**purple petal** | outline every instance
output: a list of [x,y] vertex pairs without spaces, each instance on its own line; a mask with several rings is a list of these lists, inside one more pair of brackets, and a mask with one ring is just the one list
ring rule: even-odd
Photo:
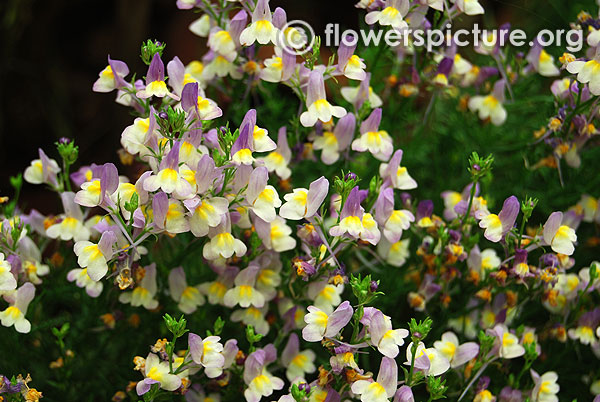
[[339,151],[345,150],[351,143],[353,139],[356,126],[356,119],[353,113],[348,113],[340,119],[335,126],[334,133],[338,141],[338,147]]
[[185,85],[182,91],[181,96],[181,105],[184,110],[189,112],[193,108],[197,108],[198,98],[198,85],[197,81],[192,83],[189,83]]
[[360,201],[359,186],[355,186],[351,191],[347,198],[343,208],[341,212],[341,220],[349,216],[356,216],[362,219],[363,210],[360,205]]
[[292,360],[299,352],[299,339],[296,333],[291,333],[287,343],[282,353],[281,358],[283,365],[287,367]]
[[157,52],[153,58],[149,67],[146,78],[146,86],[152,82],[157,81],[164,81],[164,64],[160,57],[160,56]]
[[374,132],[378,131],[382,116],[382,108],[374,109],[367,119],[362,122],[360,129],[361,134],[369,132]]

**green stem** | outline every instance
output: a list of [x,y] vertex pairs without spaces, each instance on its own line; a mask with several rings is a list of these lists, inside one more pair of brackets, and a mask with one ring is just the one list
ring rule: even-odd
[[471,209],[478,181],[478,177],[475,177],[471,188],[468,205],[467,210],[462,220],[461,225],[464,225],[466,221],[470,214]]
[[411,361],[409,373],[407,381],[407,385],[410,387],[412,383],[413,372],[414,370],[414,365],[416,356],[416,352],[418,347],[418,343],[415,343],[413,340],[413,344],[411,348]]

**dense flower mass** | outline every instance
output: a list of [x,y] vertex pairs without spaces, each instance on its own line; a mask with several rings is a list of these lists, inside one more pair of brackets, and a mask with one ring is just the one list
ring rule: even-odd
[[[576,254],[583,247],[598,253],[599,238],[589,234],[600,225],[600,203],[594,196],[582,193],[577,204],[552,212],[549,201],[520,192],[499,194],[493,189],[494,157],[471,153],[461,188],[447,188],[443,171],[434,183],[412,165],[411,153],[420,153],[405,134],[411,124],[390,112],[390,103],[413,98],[426,101],[425,124],[436,101],[458,99],[458,113],[481,120],[487,129],[519,118],[515,88],[528,80],[557,77],[547,92],[558,112],[534,135],[536,155],[551,150],[530,172],[546,165],[557,169],[548,187],[564,184],[561,160],[573,169],[582,165],[580,154],[598,144],[594,122],[598,115],[600,21],[582,13],[577,22],[589,44],[579,57],[564,53],[558,65],[537,40],[525,57],[507,45],[476,49],[480,57],[467,62],[454,42],[431,53],[403,44],[375,52],[342,42],[327,59],[318,39],[301,58],[282,43],[282,35],[307,43],[306,34],[288,25],[286,12],[265,0],[217,1],[177,0],[177,7],[200,13],[190,30],[206,40],[208,52],[197,60],[170,59],[164,43],[148,40],[141,48],[147,71],[131,74],[125,62],[109,58],[92,88],[96,92],[111,92],[135,116],[121,134],[121,167],[111,163],[83,165],[73,172],[79,148],[68,138],[57,143],[57,153],[42,149],[22,175],[28,184],[45,185],[59,197],[63,209],[48,215],[16,206],[22,178],[12,179],[17,195],[12,201],[3,196],[0,241],[0,321],[4,338],[11,331],[36,336],[52,326],[62,356],[49,367],[64,371],[65,391],[77,357],[64,345],[70,329],[61,317],[44,324],[43,304],[48,304],[46,278],[61,277],[63,291],[76,295],[73,304],[104,305],[101,331],[127,325],[138,329],[141,316],[160,322],[160,311],[168,332],[146,351],[147,339],[135,339],[135,356],[129,383],[107,383],[116,392],[112,400],[260,401],[321,401],[404,402],[439,399],[485,401],[557,401],[565,390],[587,401],[600,394],[600,280],[599,263]],[[456,17],[484,14],[484,7],[476,0],[378,0],[357,2],[366,24],[374,29],[439,28]],[[43,395],[27,385],[31,378],[0,376],[0,400],[38,400]],[[269,109],[250,97],[271,91],[282,105]],[[437,200],[419,199],[420,186],[436,186]],[[234,88],[241,103],[223,97],[227,88]],[[132,363],[126,359],[109,363],[123,367]],[[394,66],[383,80],[380,70]],[[101,364],[97,353],[89,365]]]

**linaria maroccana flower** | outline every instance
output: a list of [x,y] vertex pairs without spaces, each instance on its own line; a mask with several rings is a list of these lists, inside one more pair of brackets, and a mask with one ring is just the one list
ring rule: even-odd
[[434,348],[440,352],[450,363],[451,368],[456,368],[461,366],[477,356],[479,352],[479,345],[474,342],[467,342],[463,344],[459,344],[459,341],[456,335],[452,332],[445,332],[442,336],[440,341],[434,342]]
[[240,43],[244,46],[249,46],[256,42],[263,45],[270,43],[277,44],[279,31],[273,24],[272,19],[272,15],[269,6],[269,0],[258,0],[254,9],[252,16],[252,21],[249,27],[245,28],[241,33],[239,39]]
[[[423,342],[419,342],[415,356],[414,365],[415,369],[423,371],[426,376],[437,376],[444,373],[450,369],[450,363],[446,357],[439,351],[435,348],[426,348]],[[407,361],[404,363],[410,366],[412,357],[412,348],[413,344],[412,342],[407,346],[406,355]]]
[[558,398],[557,395],[560,390],[560,387],[558,383],[558,376],[556,372],[552,371],[540,375],[532,369],[530,369],[530,373],[535,385],[531,393],[532,402],[558,402]]
[[220,258],[229,258],[233,255],[240,257],[246,254],[247,248],[243,242],[233,237],[231,233],[231,221],[228,213],[223,218],[218,226],[210,229],[208,234],[210,241],[205,244],[203,250],[203,256],[208,260],[214,260]]
[[399,346],[404,345],[404,338],[408,337],[409,333],[407,329],[392,329],[392,324],[390,319],[384,316],[382,312],[379,310],[375,312],[371,318],[369,326],[369,333],[371,337],[371,342],[385,357],[394,358],[399,354]]
[[269,153],[266,157],[257,158],[257,160],[262,161],[270,173],[275,172],[282,180],[286,180],[290,178],[292,172],[288,165],[292,157],[292,152],[287,141],[287,131],[285,125],[279,129],[278,134],[277,148]]
[[200,336],[193,333],[189,333],[188,338],[188,343],[191,357],[194,363],[198,364],[205,368],[206,375],[210,378],[215,378],[222,374],[222,370],[225,364],[225,357],[222,353],[224,349],[223,345],[220,342],[220,336],[209,336],[203,339]]
[[119,181],[118,171],[115,165],[111,163],[107,163],[96,169],[97,174],[93,175],[91,180],[82,184],[80,189],[75,195],[74,202],[85,207],[90,207],[101,206],[104,208],[114,206],[111,197],[118,189]]
[[378,108],[373,110],[369,117],[363,121],[360,127],[360,137],[356,139],[352,142],[352,148],[354,151],[363,152],[368,151],[376,158],[383,161],[387,161],[390,157],[393,151],[393,142],[386,130],[378,130],[382,115],[382,108]]
[[329,233],[332,236],[342,236],[346,234],[354,238],[363,240],[375,245],[379,242],[381,235],[376,222],[370,213],[365,213],[360,204],[360,191],[358,185],[351,190],[340,214],[341,219],[338,225],[331,227]]
[[30,166],[25,169],[23,176],[26,182],[33,184],[40,184],[45,183],[54,186],[58,185],[57,179],[57,175],[61,170],[57,162],[46,155],[41,148],[38,150],[39,158],[32,161]]
[[0,313],[0,322],[3,326],[8,327],[14,325],[17,332],[22,333],[29,333],[31,329],[31,324],[25,317],[29,304],[33,300],[35,293],[35,286],[29,282],[28,282],[20,286],[14,294],[10,296],[10,306],[1,312]]
[[305,315],[304,320],[307,324],[302,331],[303,339],[309,342],[316,342],[320,341],[325,337],[331,338],[337,335],[339,331],[347,325],[352,317],[353,310],[348,301],[343,301],[332,314],[328,315],[326,313],[314,306],[308,306],[308,313]]
[[166,84],[164,71],[165,69],[164,64],[160,57],[159,53],[156,53],[153,57],[146,76],[146,86],[135,94],[138,98],[145,99],[154,96],[161,98],[167,96],[179,101],[179,97],[169,91]]
[[545,77],[554,77],[560,75],[560,71],[554,64],[554,58],[545,51],[537,38],[534,40],[534,44],[530,50],[526,58],[530,65],[533,70],[537,72],[541,75]]
[[380,165],[379,172],[384,182],[383,186],[391,186],[396,189],[407,190],[417,188],[417,182],[409,175],[407,168],[399,166],[402,159],[403,151],[399,149],[397,149],[388,163],[383,163]]
[[499,126],[503,124],[506,120],[507,114],[503,104],[505,97],[504,93],[506,84],[504,80],[499,80],[494,86],[493,92],[486,96],[477,95],[472,97],[469,101],[468,106],[472,112],[477,112],[480,119],[485,120],[489,118],[494,125]]
[[78,258],[78,264],[83,268],[87,270],[86,273],[93,281],[98,281],[104,277],[108,271],[108,262],[113,256],[113,246],[117,240],[115,233],[111,231],[105,231],[102,235],[98,244],[95,244],[88,241],[77,241],[74,246],[74,251]]
[[566,255],[572,255],[574,251],[574,247],[573,243],[577,241],[577,236],[574,229],[566,225],[562,225],[563,217],[563,212],[553,212],[544,225],[543,230],[543,237],[544,243],[551,246],[552,250],[558,253]]
[[316,355],[311,349],[300,351],[299,347],[300,347],[298,335],[294,333],[291,333],[287,343],[282,352],[281,359],[282,364],[286,367],[286,376],[291,383],[298,379],[304,381],[304,375],[307,373],[312,373],[316,371],[316,367],[314,362]]
[[137,383],[136,388],[136,393],[140,396],[150,391],[151,385],[157,383],[161,385],[159,387],[167,391],[174,391],[181,386],[181,378],[174,374],[169,374],[169,363],[165,361],[161,361],[157,355],[153,353],[150,353],[145,360],[145,365],[144,370],[145,378]]
[[462,12],[469,16],[475,15],[484,14],[484,9],[481,5],[478,0],[450,0],[451,2],[456,4],[457,8]]
[[126,304],[130,304],[135,307],[142,306],[149,310],[155,309],[159,303],[155,298],[157,291],[156,274],[156,264],[152,263],[144,268],[145,272],[143,278],[132,291],[124,292],[120,294],[119,299],[120,302]]
[[366,78],[366,74],[365,70],[366,66],[362,59],[354,53],[356,49],[356,42],[350,36],[346,36],[342,41],[338,49],[338,56],[337,71],[350,79],[361,81]]
[[95,92],[109,92],[126,86],[129,84],[123,78],[129,74],[129,70],[127,64],[121,61],[112,59],[108,55],[108,65],[99,74],[99,78],[94,83],[92,89]]
[[250,176],[246,193],[246,200],[255,214],[260,218],[266,222],[271,222],[275,220],[276,216],[275,208],[279,208],[281,205],[281,200],[280,200],[276,190],[273,186],[267,184],[268,180],[268,169],[263,166],[255,168]]
[[362,80],[358,86],[351,87],[351,86],[341,88],[340,93],[344,99],[353,105],[356,111],[360,110],[365,102],[365,101],[369,101],[369,106],[372,108],[377,108],[383,105],[383,101],[377,94],[370,85],[370,81],[371,73],[367,73],[365,79]]
[[307,290],[307,297],[313,301],[313,305],[327,314],[331,314],[338,305],[342,302],[341,295],[344,289],[344,284],[339,284],[337,285],[330,283],[328,279],[322,279],[310,283]]
[[386,239],[392,244],[398,242],[402,235],[403,231],[408,229],[411,223],[415,221],[414,215],[409,210],[394,210],[394,193],[392,188],[388,187],[380,190],[380,193],[375,204],[375,218],[378,223],[383,229],[383,233]]
[[318,120],[325,123],[330,121],[332,117],[340,118],[346,115],[346,110],[340,106],[333,106],[327,101],[324,84],[323,74],[317,70],[313,70],[309,75],[306,102],[307,111],[303,112],[300,117],[301,124],[306,127],[313,127]]
[[525,351],[524,347],[520,344],[517,336],[510,332],[505,324],[498,324],[492,329],[487,329],[488,333],[496,337],[495,347],[494,349],[499,357],[506,359],[516,358],[524,355]]
[[179,155],[181,144],[179,141],[175,141],[172,148],[162,160],[160,164],[159,171],[156,175],[152,175],[146,178],[143,184],[144,191],[153,192],[161,189],[164,193],[169,194],[173,193],[176,198],[182,199],[189,198],[193,193],[192,187],[183,175],[179,163]]
[[186,212],[184,207],[179,200],[171,199],[168,198],[167,194],[161,191],[155,194],[152,201],[152,215],[154,228],[153,231],[159,233],[164,231],[172,234],[183,233],[190,230],[190,224],[185,214]]
[[234,281],[235,286],[226,292],[223,301],[226,306],[232,307],[238,304],[242,307],[246,308],[253,304],[254,307],[261,308],[265,303],[265,296],[255,288],[256,277],[260,268],[256,265],[252,265],[239,272]]
[[372,25],[378,22],[381,26],[390,26],[397,29],[405,28],[409,27],[404,18],[408,13],[410,7],[408,0],[385,0],[382,11],[371,11],[365,16],[365,20],[368,25]]
[[101,293],[103,289],[103,285],[102,281],[96,281],[92,280],[88,274],[87,268],[77,268],[69,271],[67,275],[67,280],[71,282],[75,281],[77,286],[80,288],[85,288],[86,292],[89,296],[93,298],[98,297]]
[[499,242],[513,227],[520,210],[520,206],[518,200],[514,195],[505,200],[502,209],[498,215],[490,213],[484,216],[479,216],[480,219],[479,226],[485,230],[484,236],[489,240],[493,242]]
[[386,262],[395,267],[399,267],[405,264],[410,255],[409,247],[410,245],[410,238],[399,240],[394,243],[389,242],[385,236],[380,241],[377,246],[377,250],[378,254],[384,258]]
[[285,48],[283,49],[276,47],[274,56],[265,60],[264,63],[265,67],[260,71],[260,78],[265,81],[270,82],[283,82],[288,81],[294,72],[296,65],[296,56],[287,51]]
[[354,135],[356,120],[354,114],[348,113],[337,122],[333,131],[323,131],[321,135],[315,137],[313,141],[313,146],[315,150],[321,150],[321,161],[327,165],[330,165],[336,162],[340,157],[340,153],[348,148],[352,141]]
[[189,113],[194,112],[198,119],[203,121],[215,119],[222,116],[222,111],[215,101],[206,97],[204,92],[197,82],[192,83],[188,83],[184,86],[181,97],[181,105],[182,109]]
[[299,220],[305,218],[310,218],[315,215],[326,197],[328,192],[329,184],[328,180],[323,176],[311,183],[308,190],[301,188],[294,189],[293,192],[284,196],[285,203],[281,206],[279,212],[280,216],[286,219],[295,220]]
[[205,302],[204,296],[199,291],[198,287],[188,285],[183,267],[179,267],[171,270],[168,279],[171,296],[178,304],[178,308],[185,314],[190,314],[196,311],[197,307],[203,305]]
[[567,66],[567,70],[569,73],[577,75],[577,81],[583,84],[587,84],[591,93],[596,96],[600,96],[600,47],[596,47],[594,57],[587,61],[577,60],[570,62]]
[[351,388],[353,393],[360,395],[360,400],[363,402],[383,402],[387,401],[396,393],[398,377],[398,368],[394,359],[387,357],[383,357],[380,366],[376,381],[359,380],[353,383]]
[[248,388],[243,392],[247,402],[258,402],[264,396],[271,396],[274,390],[279,390],[283,389],[284,383],[280,378],[274,376],[267,370],[266,366],[276,359],[276,352],[272,346],[257,350],[249,355],[244,363],[244,369],[243,378]]
[[5,255],[0,251],[0,292],[13,290],[17,288],[17,282],[15,277],[11,271],[11,264],[5,259]]
[[197,197],[184,201],[184,204],[192,214],[189,220],[191,232],[197,237],[202,237],[207,235],[210,228],[217,227],[220,223],[224,214],[228,213],[229,202],[226,198],[220,197],[213,197],[202,199]]

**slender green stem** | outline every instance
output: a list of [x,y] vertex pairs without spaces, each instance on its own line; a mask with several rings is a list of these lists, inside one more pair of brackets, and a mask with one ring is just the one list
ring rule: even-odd
[[478,177],[476,177],[473,182],[473,184],[471,188],[467,210],[462,220],[461,225],[464,225],[466,221],[470,214],[475,193],[478,181]]

